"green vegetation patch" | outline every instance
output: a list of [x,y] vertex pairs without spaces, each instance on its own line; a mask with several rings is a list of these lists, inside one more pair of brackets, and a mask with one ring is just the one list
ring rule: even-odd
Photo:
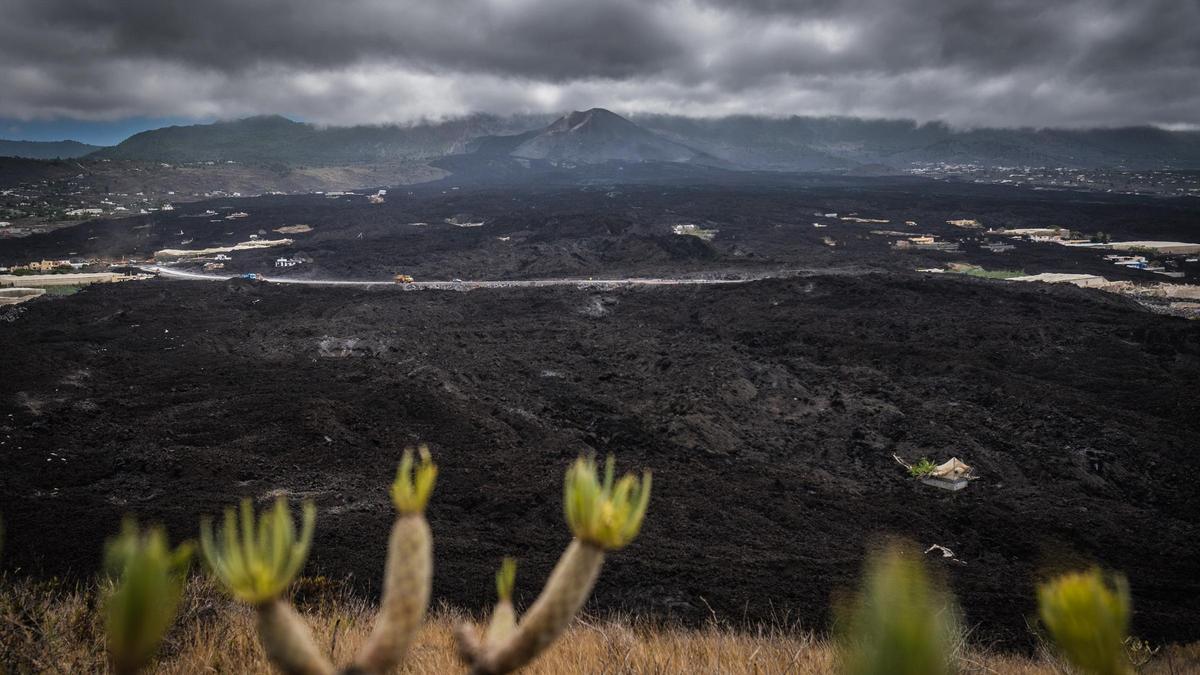
[[83,289],[88,284],[70,284],[66,285],[54,285],[36,286],[45,289],[47,295],[71,295]]
[[922,458],[921,460],[908,468],[909,475],[916,478],[923,478],[931,475],[937,465],[928,458]]

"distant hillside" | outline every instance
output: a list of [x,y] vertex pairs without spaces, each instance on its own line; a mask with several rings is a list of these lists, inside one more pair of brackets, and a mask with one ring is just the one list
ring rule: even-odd
[[102,146],[91,145],[71,140],[49,142],[0,140],[0,157],[11,157],[33,159],[67,159],[81,157],[102,149]]
[[583,112],[577,111],[560,118],[539,133],[519,144],[510,154],[516,158],[545,160],[592,164],[610,161],[632,162],[692,162],[705,159],[705,154],[642,128],[630,121],[607,110],[594,108]]
[[846,171],[851,170],[898,171],[926,163],[956,163],[989,166],[1040,166],[1073,168],[1200,169],[1200,132],[1172,132],[1149,127],[1114,129],[990,129],[956,130],[942,123],[827,117],[767,118],[744,116],[706,119],[645,114],[628,119],[599,108],[555,118],[548,115],[493,116],[482,115],[404,126],[319,127],[272,115],[211,124],[163,128],[134,135],[119,145],[94,152],[96,158],[165,162],[227,162],[318,167],[433,159],[474,153],[493,161],[499,157],[591,164],[609,161],[692,163],[753,170],[810,171]]
[[522,132],[545,124],[550,117],[504,117],[477,115],[443,122],[403,126],[322,127],[293,121],[280,116],[266,116],[202,125],[176,126],[143,132],[130,137],[118,145],[95,153],[98,158],[170,162],[203,162],[276,163],[288,165],[330,166],[432,158],[463,152],[471,140],[484,136]]
[[797,117],[776,119],[741,116],[707,120],[674,116],[647,115],[633,118],[640,126],[747,168],[785,170],[822,170],[874,164],[900,169],[921,163],[966,163],[990,166],[1050,166],[1054,167],[1154,169],[1161,168],[1200,168],[1200,132],[1172,132],[1150,127],[1074,130],[1052,129],[982,129],[959,131],[941,123],[918,124],[912,121]]

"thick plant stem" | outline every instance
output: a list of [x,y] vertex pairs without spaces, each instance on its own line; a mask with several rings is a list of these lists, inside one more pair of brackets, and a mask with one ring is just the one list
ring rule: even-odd
[[485,643],[489,648],[497,647],[506,641],[516,628],[516,616],[514,608],[510,600],[500,600],[495,607],[484,637]]
[[513,671],[527,664],[556,639],[569,625],[573,618],[586,602],[598,576],[604,560],[604,551],[596,545],[576,539],[572,541],[560,559],[539,597],[524,615],[513,633],[499,645],[485,644],[475,649],[471,672],[481,675],[499,675]]
[[410,644],[420,628],[429,602],[432,573],[432,555],[431,532],[423,514],[405,514],[396,519],[390,538],[380,610],[373,631],[355,663],[356,669],[371,673],[384,673],[390,671],[403,661]]
[[285,600],[275,599],[258,606],[258,628],[260,639],[269,660],[286,675],[331,675],[334,671],[332,665],[316,648],[311,631],[305,622]]

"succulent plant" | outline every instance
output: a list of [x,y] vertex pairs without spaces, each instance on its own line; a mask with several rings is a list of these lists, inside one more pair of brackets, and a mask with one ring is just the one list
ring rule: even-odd
[[203,520],[201,526],[201,547],[209,569],[235,598],[257,608],[260,640],[270,660],[286,673],[298,675],[326,675],[333,672],[332,666],[316,648],[309,628],[286,600],[280,598],[305,563],[315,527],[315,505],[304,503],[301,529],[298,538],[286,499],[279,497],[271,511],[264,511],[256,520],[250,500],[243,500],[240,506],[240,529],[238,510],[226,509],[223,529],[215,536],[211,521]]
[[839,617],[839,653],[842,671],[848,675],[938,675],[953,672],[953,638],[957,622],[952,600],[949,595],[941,592],[930,582],[920,559],[909,549],[899,544],[893,544],[869,559],[864,586],[850,605],[842,607]]
[[298,539],[285,497],[278,497],[272,511],[262,513],[256,521],[251,501],[245,498],[240,504],[240,532],[238,512],[232,508],[226,510],[220,536],[215,536],[211,521],[206,519],[201,524],[201,546],[206,561],[215,575],[236,599],[257,606],[279,597],[294,579],[306,560],[315,525],[315,505],[305,502],[301,529]]
[[[614,480],[614,460],[609,457],[601,480],[594,459],[581,457],[567,470],[564,486],[564,515],[574,536],[538,597],[519,622],[512,601],[517,561],[505,557],[496,575],[497,603],[482,639],[468,626],[459,631],[460,648],[473,673],[508,673],[529,663],[564,631],[590,594],[607,552],[627,546],[638,534],[647,509],[651,484],[650,473]],[[315,529],[315,505],[305,502],[298,527],[283,497],[257,515],[249,498],[225,511],[222,525],[215,528],[211,519],[202,519],[200,547],[210,572],[234,598],[255,608],[260,640],[270,662],[288,675],[333,675],[337,670],[317,648],[310,629],[284,595],[305,564]],[[437,469],[424,445],[415,453],[405,450],[390,492],[397,513],[389,541],[381,606],[373,631],[352,665],[341,671],[342,675],[390,672],[401,664],[424,619],[430,596],[432,572],[432,539],[424,511],[436,483]],[[151,660],[176,612],[192,550],[188,543],[170,551],[165,532],[157,527],[142,535],[133,520],[126,521],[121,535],[109,543],[106,556],[116,581],[106,601],[108,645],[114,671],[132,674]]]
[[[223,530],[215,536],[210,521],[202,522],[201,545],[210,569],[235,598],[257,607],[259,637],[270,661],[288,675],[328,675],[335,672],[329,660],[317,650],[310,629],[282,595],[305,562],[315,526],[315,506],[305,502],[299,537],[284,499],[279,498],[272,510],[255,518],[249,499],[240,504],[240,519],[233,508],[226,511]],[[424,511],[436,481],[437,470],[426,447],[420,447],[420,464],[415,463],[413,450],[405,450],[390,493],[398,514],[389,541],[381,607],[371,635],[347,673],[385,673],[400,665],[422,622],[428,605],[432,575],[432,542]]]
[[421,461],[419,465],[414,465],[413,450],[405,449],[390,491],[394,506],[400,515],[418,515],[423,514],[436,482],[437,466],[433,463],[427,445],[421,445],[418,449]]
[[436,481],[437,467],[431,460],[427,447],[420,446],[420,464],[415,464],[412,450],[405,450],[390,494],[397,512],[389,540],[380,611],[372,632],[355,663],[358,669],[368,672],[386,672],[403,662],[407,650],[420,628],[428,606],[432,581],[432,538],[424,511]]
[[575,537],[564,552],[538,598],[504,639],[481,639],[471,626],[461,626],[457,633],[461,655],[474,673],[492,675],[511,672],[530,662],[563,632],[588,598],[601,568],[606,551],[622,548],[634,539],[639,531],[647,508],[651,484],[651,475],[645,472],[640,481],[634,475],[627,475],[614,483],[614,464],[611,456],[606,465],[604,481],[600,481],[594,459],[581,457],[567,471],[564,487],[564,509],[567,521]]
[[114,583],[104,603],[106,640],[110,663],[116,674],[135,673],[150,662],[176,614],[192,553],[192,545],[185,543],[171,551],[164,529],[159,527],[151,528],[145,533],[140,532],[135,520],[128,518],[124,521],[120,535],[108,542],[105,555],[109,578]]
[[627,474],[614,484],[614,458],[609,456],[606,463],[604,483],[599,481],[594,459],[580,457],[568,470],[564,484],[564,509],[567,522],[576,538],[606,550],[617,550],[627,545],[638,535],[648,504],[652,476],[646,471],[639,482],[633,474]]
[[1071,662],[1082,671],[1096,675],[1119,675],[1131,671],[1123,649],[1130,623],[1130,602],[1128,585],[1123,576],[1113,575],[1106,579],[1099,569],[1066,574],[1040,586],[1038,590],[1039,615],[1043,624],[1058,647]]

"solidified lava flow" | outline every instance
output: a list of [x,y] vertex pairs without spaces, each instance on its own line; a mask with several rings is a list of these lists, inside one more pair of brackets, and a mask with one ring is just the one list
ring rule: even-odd
[[[352,577],[364,585],[379,576],[391,513],[386,490],[402,447],[427,441],[443,469],[429,513],[436,541],[435,598],[475,607],[500,556],[518,554],[529,578],[543,578],[567,537],[559,503],[562,471],[578,452],[615,453],[622,467],[653,469],[656,491],[642,537],[606,567],[595,604],[702,621],[710,606],[732,620],[770,620],[783,612],[813,627],[827,625],[831,592],[854,585],[866,546],[892,535],[951,548],[966,566],[929,558],[949,579],[970,621],[994,639],[1021,642],[1039,575],[1092,561],[1125,571],[1133,584],[1139,635],[1182,640],[1200,631],[1195,612],[1199,503],[1186,478],[1200,469],[1194,449],[1200,421],[1193,387],[1200,373],[1200,324],[1146,313],[1127,301],[1080,289],[868,272],[729,285],[599,290],[556,288],[413,293],[163,280],[91,287],[71,297],[29,303],[0,329],[0,422],[4,438],[0,504],[7,528],[6,564],[28,571],[86,573],[96,568],[103,541],[127,511],[166,524],[175,536],[194,536],[198,518],[244,496],[264,498],[278,490],[318,503],[318,530],[309,572]],[[911,482],[891,457],[961,457],[976,467],[982,478],[953,495]]]
[[[1137,636],[1191,642],[1200,634],[1200,499],[1191,479],[1200,471],[1200,322],[1153,314],[1125,297],[1066,285],[1028,284],[913,271],[961,261],[992,269],[1089,273],[1142,281],[1154,275],[1115,267],[1096,252],[1025,241],[1001,255],[979,248],[980,235],[945,222],[979,218],[987,228],[1056,224],[1128,238],[1192,240],[1198,207],[1184,200],[1048,193],[908,180],[754,176],[701,185],[597,183],[450,188],[446,183],[389,192],[386,205],[307,195],[182,204],[174,213],[84,224],[0,245],[0,265],[67,254],[147,256],[162,248],[226,246],[291,226],[289,247],[235,253],[224,271],[308,278],[390,280],[400,272],[422,280],[791,275],[741,284],[620,288],[525,288],[405,292],[399,283],[366,289],[160,279],[99,286],[0,309],[0,504],[6,531],[3,565],[25,573],[91,575],[123,513],[166,524],[175,538],[195,536],[199,519],[244,497],[313,499],[320,510],[308,573],[347,577],[368,592],[380,574],[392,512],[386,491],[403,447],[428,442],[442,471],[428,512],[435,539],[434,599],[477,608],[490,597],[492,573],[504,554],[522,559],[516,603],[529,603],[569,536],[560,511],[562,472],[580,452],[615,453],[621,470],[652,469],[655,488],[643,533],[630,548],[610,557],[592,606],[702,622],[713,612],[732,623],[788,620],[827,629],[832,596],[856,585],[866,550],[890,536],[950,548],[960,563],[930,553],[927,563],[949,582],[977,636],[1007,644],[1027,644],[1037,581],[1052,573],[1094,563],[1126,573],[1132,586]],[[892,457],[960,459],[974,466],[980,478],[956,494],[912,482]],[[963,240],[957,254],[896,250],[897,230]],[[249,216],[233,220],[188,217],[235,206]],[[304,260],[277,272],[276,257]],[[849,213],[888,224],[843,221]]]

